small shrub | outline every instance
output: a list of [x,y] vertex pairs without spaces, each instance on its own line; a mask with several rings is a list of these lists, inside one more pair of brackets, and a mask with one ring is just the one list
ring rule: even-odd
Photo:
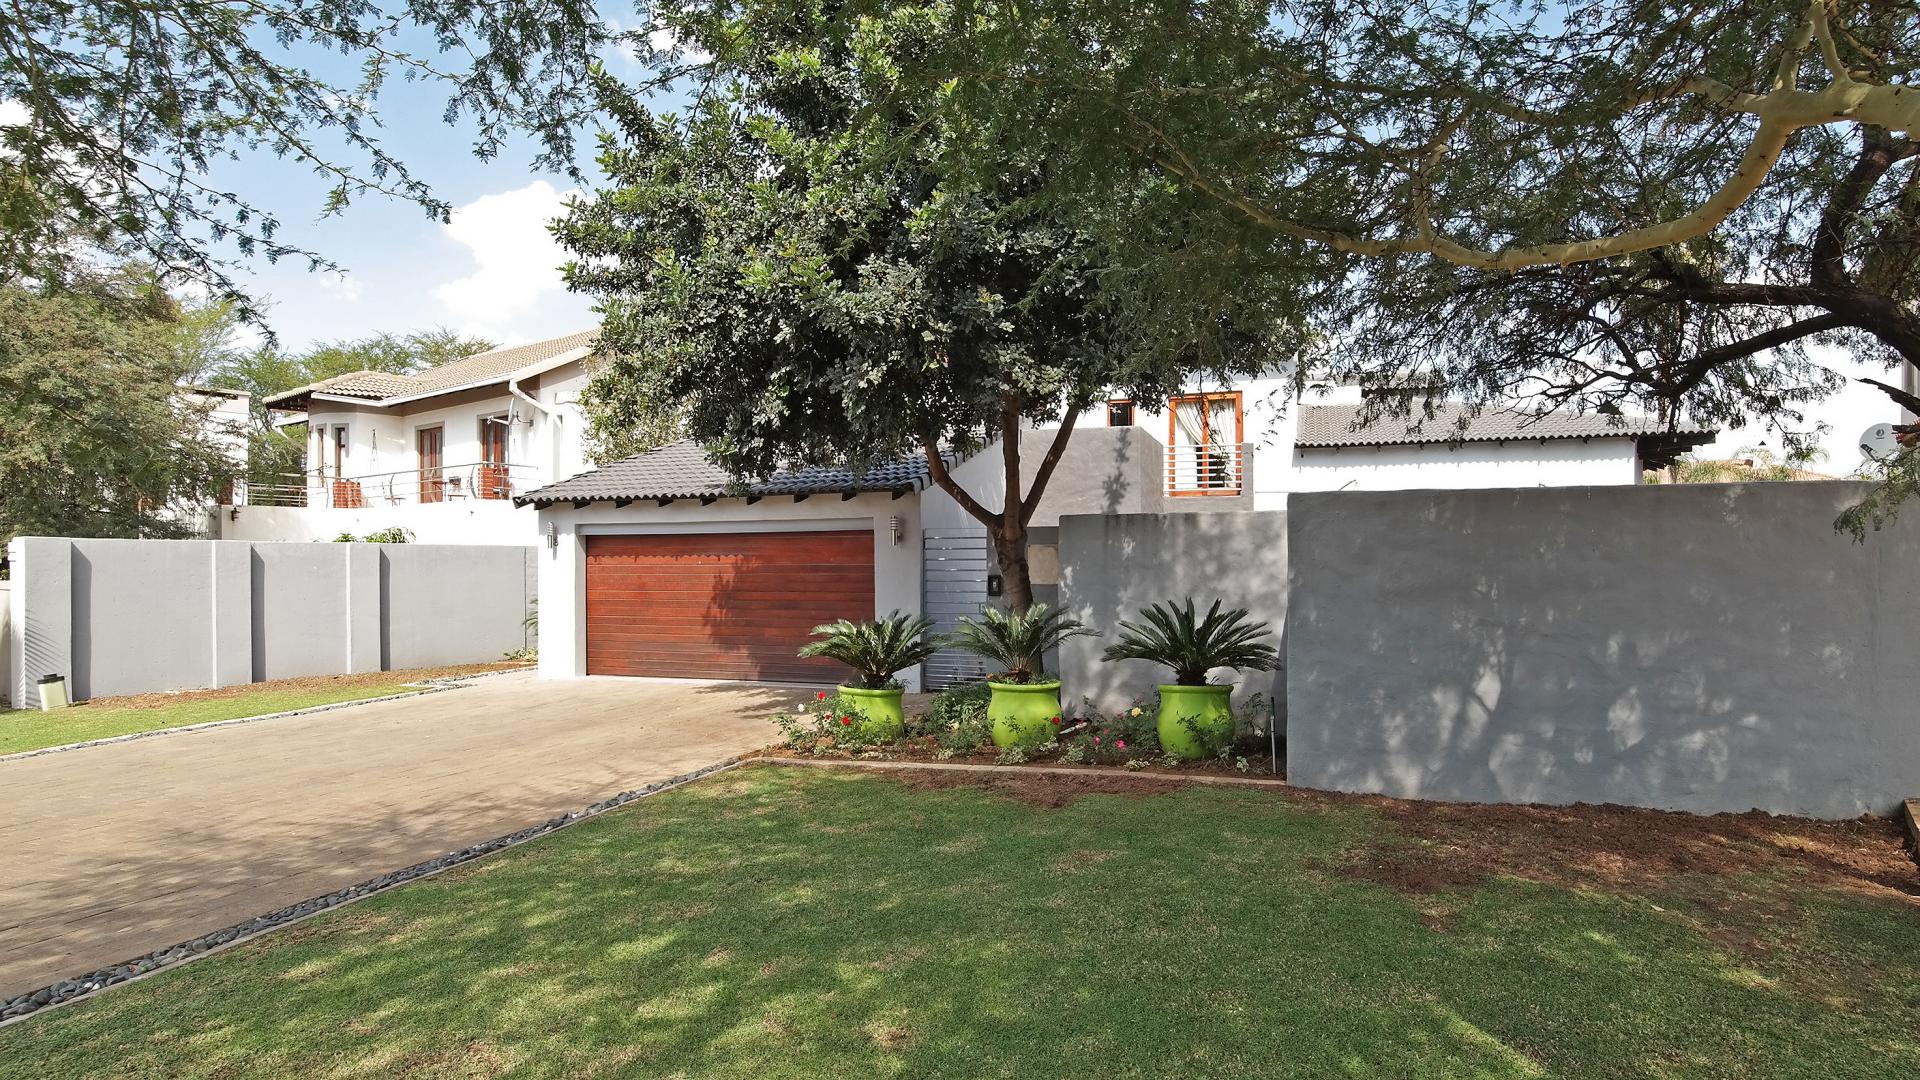
[[888,740],[875,737],[864,717],[851,700],[821,690],[798,714],[780,714],[774,718],[782,733],[782,745],[798,751],[817,755],[832,750],[855,753],[885,744]]
[[1008,612],[990,607],[983,611],[979,620],[962,616],[954,632],[944,643],[993,661],[1004,670],[994,678],[1003,682],[1022,683],[1047,681],[1042,661],[1046,652],[1057,647],[1068,638],[1097,633],[1062,611],[1043,604],[1033,604],[1024,611]]
[[1217,668],[1264,671],[1273,669],[1279,661],[1275,647],[1262,640],[1270,631],[1265,622],[1250,622],[1245,608],[1221,612],[1221,601],[1215,600],[1204,616],[1196,616],[1194,601],[1190,597],[1181,605],[1155,604],[1140,611],[1140,622],[1121,621],[1119,640],[1103,652],[1103,661],[1141,659],[1170,668],[1178,685],[1206,685],[1208,672]]
[[952,687],[935,695],[924,714],[908,719],[908,737],[932,737],[943,758],[977,753],[991,743],[991,724],[986,715],[992,690],[984,683],[969,683]]

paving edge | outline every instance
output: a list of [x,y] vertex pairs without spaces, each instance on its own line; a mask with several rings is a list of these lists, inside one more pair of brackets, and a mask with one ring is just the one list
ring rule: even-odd
[[465,847],[438,857],[287,906],[249,920],[83,975],[59,981],[0,1002],[0,1029],[113,989],[165,972],[411,882],[427,879],[459,866],[526,843],[652,795],[739,767],[744,759],[736,756],[622,793],[518,831]]
[[419,688],[394,694],[329,703],[297,709],[158,729],[0,755],[0,763],[97,746],[121,743],[159,736],[181,734],[261,721],[325,712],[348,707],[404,699],[461,687],[474,680],[529,670],[531,666],[424,679],[402,685]]
[[1021,773],[1078,776],[1107,776],[1162,779],[1221,785],[1234,785],[1287,788],[1293,786],[1283,779],[1251,776],[1229,776],[1156,770],[1127,770],[1123,768],[1071,768],[1046,766],[981,764],[942,762],[889,761],[776,757],[743,758],[743,764],[769,764],[797,766],[883,770],[923,770],[975,772],[1005,775]]

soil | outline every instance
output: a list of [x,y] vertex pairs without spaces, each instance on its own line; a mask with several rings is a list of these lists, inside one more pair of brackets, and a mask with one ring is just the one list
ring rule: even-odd
[[1645,887],[1683,875],[1792,874],[1808,883],[1911,898],[1920,897],[1920,876],[1895,821],[1870,816],[1839,822],[1776,816],[1757,811],[1707,816],[1613,805],[1537,806],[1433,803],[1345,796],[1372,804],[1413,844],[1386,844],[1357,853],[1341,870],[1350,875],[1419,894],[1469,887],[1491,873],[1571,886]]
[[230,686],[221,688],[162,692],[115,697],[97,697],[76,703],[76,707],[121,708],[137,709],[167,707],[187,702],[231,698],[261,691],[305,692],[407,683],[519,669],[531,666],[521,662],[501,661],[490,663],[326,676],[312,676]]
[[[825,760],[880,760],[898,762],[981,765],[1000,765],[996,753],[986,752],[939,757],[939,746],[930,738],[913,738],[879,748],[879,758],[863,757],[859,754],[827,749],[816,754],[780,746],[772,746],[753,753],[749,757],[807,757]],[[1152,760],[1151,771],[1155,773],[1187,774],[1192,773],[1272,779],[1284,779],[1284,766],[1278,775],[1271,770],[1269,757],[1263,753],[1245,755],[1246,769],[1241,769],[1234,760],[1211,759],[1170,764],[1157,757]],[[1029,766],[1084,770],[1102,774],[1119,772],[1117,763],[1067,763],[1053,757],[1036,755],[1024,763]]]
[[[1708,816],[1605,804],[1538,806],[1423,802],[1272,786],[1244,787],[1306,806],[1373,808],[1389,825],[1371,842],[1349,851],[1333,871],[1423,897],[1470,890],[1491,876],[1510,876],[1563,886],[1625,892],[1682,890],[1708,911],[1754,913],[1757,908],[1781,905],[1783,890],[1735,883],[1741,875],[1834,888],[1920,905],[1920,874],[1897,821],[1869,816],[1838,822],[1770,815],[1759,811]],[[887,773],[919,789],[981,788],[1040,807],[1061,807],[1086,794],[1159,795],[1188,785],[1176,772],[1129,773],[1113,767],[1081,767],[1070,773],[1038,771],[1068,768],[1049,761],[984,770],[900,770]],[[1219,772],[1221,767],[1210,763],[1187,771]],[[786,756],[776,748],[761,756]]]
[[1070,775],[1011,766],[1002,771],[983,773],[966,770],[925,770],[905,769],[887,774],[918,790],[948,790],[958,788],[982,788],[1017,801],[1044,808],[1061,808],[1086,794],[1113,794],[1135,796],[1161,795],[1186,787],[1186,783],[1178,779],[1145,777],[1107,769],[1090,769]]

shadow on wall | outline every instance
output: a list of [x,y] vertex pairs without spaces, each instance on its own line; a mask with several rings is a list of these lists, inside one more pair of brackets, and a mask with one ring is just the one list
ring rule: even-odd
[[[1166,669],[1143,661],[1101,662],[1100,653],[1116,639],[1120,620],[1135,620],[1139,609],[1156,602],[1192,599],[1202,608],[1219,598],[1227,608],[1243,607],[1273,629],[1272,641],[1285,656],[1288,574],[1287,514],[1279,510],[1226,514],[1158,514],[1064,517],[1061,521],[1061,604],[1101,634],[1099,638],[1074,638],[1061,648],[1060,667],[1066,696],[1075,702],[1083,695],[1102,709],[1115,709],[1153,693],[1156,685],[1171,679]],[[1223,670],[1213,673],[1213,681],[1237,681],[1236,699],[1244,702],[1256,693],[1271,697],[1285,716],[1285,671],[1238,674]]]
[[1418,798],[1504,802],[1613,802],[1707,812],[1752,809],[1830,817],[1888,811],[1900,796],[1920,791],[1920,730],[1913,713],[1920,620],[1912,602],[1920,579],[1920,531],[1898,526],[1859,545],[1833,531],[1833,517],[1864,490],[1856,484],[1804,484],[1311,494],[1293,499],[1289,628],[1289,775],[1301,785]]

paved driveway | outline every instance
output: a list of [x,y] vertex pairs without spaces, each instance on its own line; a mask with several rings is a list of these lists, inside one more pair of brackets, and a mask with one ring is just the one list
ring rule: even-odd
[[600,679],[544,683],[519,673],[484,678],[455,690],[397,701],[0,762],[0,998],[130,958],[334,889],[542,821],[601,799],[768,743],[776,733],[768,718],[806,694],[791,688]]

